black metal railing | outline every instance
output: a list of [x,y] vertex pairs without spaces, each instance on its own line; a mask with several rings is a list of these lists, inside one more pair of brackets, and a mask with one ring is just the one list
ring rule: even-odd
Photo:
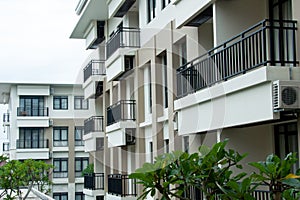
[[246,72],[257,67],[270,65],[275,66],[296,66],[298,63],[296,59],[296,28],[297,21],[281,20],[282,21],[274,20],[271,21],[266,19],[253,26],[222,44],[212,49],[206,53],[182,66],[177,69],[177,97],[179,98],[221,81],[225,81],[230,78]]
[[17,109],[17,116],[48,116],[49,112],[48,111],[48,107],[33,108],[19,107]]
[[84,177],[84,187],[85,189],[94,190],[104,190],[104,173],[93,173],[89,174],[85,174]]
[[49,148],[49,141],[48,139],[42,140],[33,140],[29,139],[25,140],[19,139],[16,141],[17,149],[27,149],[44,148]]
[[4,113],[3,116],[3,123],[9,123],[10,121],[10,114],[8,113]]
[[87,134],[93,132],[102,132],[104,131],[103,120],[104,119],[103,116],[93,116],[89,118],[84,121],[84,134]]
[[122,48],[128,47],[131,48],[139,48],[140,46],[140,30],[139,28],[121,27],[123,28],[118,28],[118,29],[111,37],[107,42],[106,45],[106,55],[108,59],[117,49]]
[[131,179],[127,176],[129,175],[115,174],[112,174],[108,175],[108,193],[111,194],[123,197],[128,196],[137,196],[137,190],[136,181],[135,179]]
[[[257,200],[272,200],[271,193],[268,189],[268,186],[266,185],[259,185],[258,188],[251,193],[252,197],[253,197]],[[203,191],[203,190],[200,189],[195,187],[191,187],[182,195],[185,197],[192,200],[203,200],[205,199],[205,195]],[[222,200],[222,198],[217,196],[217,197],[214,198],[214,200]],[[296,198],[296,193],[294,193],[295,197],[293,198]]]
[[97,60],[91,60],[83,70],[84,72],[84,82],[90,77],[96,75],[104,75],[106,74],[105,61]]
[[107,125],[110,125],[120,121],[131,120],[135,120],[135,100],[122,100],[112,105],[107,108]]

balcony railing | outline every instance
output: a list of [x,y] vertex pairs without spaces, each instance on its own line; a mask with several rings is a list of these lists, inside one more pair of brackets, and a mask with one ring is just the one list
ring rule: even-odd
[[137,192],[136,181],[135,179],[129,179],[128,175],[115,174],[111,174],[109,175],[108,176],[108,193],[111,194],[123,197],[128,196],[137,196]]
[[103,116],[94,116],[89,118],[84,121],[84,134],[88,134],[92,132],[102,132],[104,131],[103,120],[104,119]]
[[139,48],[140,46],[140,31],[138,28],[122,27],[117,30],[106,43],[106,54],[108,59],[117,49],[122,48],[128,47],[131,48]]
[[21,140],[19,139],[16,141],[17,149],[28,149],[45,148],[49,148],[49,143],[48,139],[44,140],[30,140],[32,139],[25,140]]
[[4,113],[3,116],[3,123],[9,123],[10,121],[10,114],[8,113]]
[[[257,200],[270,200],[274,199],[271,197],[271,192],[269,191],[268,190],[266,185],[260,185],[261,188],[254,191],[253,191],[251,195]],[[206,199],[203,197],[205,196],[203,191],[198,188],[192,187],[190,187],[188,191],[184,194],[184,198],[185,197],[192,200],[202,200]],[[217,197],[213,199],[216,200],[222,200],[222,198],[221,197]]]
[[84,177],[84,187],[85,189],[94,190],[104,190],[104,173],[93,173],[89,174],[85,174]]
[[122,121],[131,120],[135,120],[135,100],[122,100],[112,105],[107,108],[107,124],[108,126],[117,122]]
[[104,75],[106,74],[105,61],[97,60],[91,60],[83,70],[84,72],[84,82],[90,77],[96,75]]
[[270,65],[274,66],[278,65],[283,66],[296,66],[298,63],[296,59],[296,21],[291,21],[285,20],[277,21],[263,20],[245,31],[209,51],[205,54],[191,61],[177,69],[177,94],[178,98],[182,97],[206,87],[210,86],[221,81],[225,81],[230,78],[244,73],[257,67]]
[[48,116],[49,112],[48,114],[48,107],[34,108],[28,108],[22,107],[18,107],[17,110],[17,116]]

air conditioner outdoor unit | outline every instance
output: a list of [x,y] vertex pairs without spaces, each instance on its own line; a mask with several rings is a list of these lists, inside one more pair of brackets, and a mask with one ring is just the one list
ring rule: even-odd
[[126,145],[130,145],[135,144],[135,135],[136,129],[134,128],[126,128],[125,131],[126,141]]
[[273,82],[273,105],[274,111],[290,110],[295,109],[299,109],[300,107],[300,81],[284,81],[278,80]]

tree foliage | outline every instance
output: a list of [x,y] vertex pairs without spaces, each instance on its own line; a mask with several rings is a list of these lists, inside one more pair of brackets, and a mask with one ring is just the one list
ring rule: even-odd
[[275,200],[279,199],[292,200],[299,199],[300,182],[298,179],[300,176],[291,173],[291,170],[296,161],[296,154],[289,154],[283,161],[274,155],[269,155],[265,161],[249,163],[255,168],[258,169],[259,173],[253,173],[249,175],[245,172],[237,173],[233,173],[234,168],[242,170],[242,166],[240,162],[246,155],[242,155],[231,149],[225,148],[228,141],[226,140],[215,144],[211,149],[202,145],[197,153],[190,154],[183,152],[177,151],[160,155],[156,158],[154,163],[146,163],[140,168],[130,175],[130,178],[138,179],[138,183],[143,185],[143,192],[138,199],[144,199],[148,196],[154,197],[159,192],[162,200],[169,200],[175,197],[182,200],[187,200],[191,199],[190,190],[200,190],[204,195],[207,200],[221,199],[224,200],[254,200],[253,192],[262,184],[267,184],[271,192],[271,197]]
[[[0,156],[0,163],[3,163],[0,167],[0,186],[3,190],[2,194],[6,200],[15,199],[17,198],[22,199],[26,199],[30,192],[33,186],[37,186],[37,187],[41,192],[46,193],[50,192],[49,186],[52,184],[49,178],[50,171],[54,167],[42,161],[38,161],[30,159],[24,161],[14,160],[8,160],[5,156]],[[27,191],[26,194],[22,194],[21,189],[23,187],[27,187]]]

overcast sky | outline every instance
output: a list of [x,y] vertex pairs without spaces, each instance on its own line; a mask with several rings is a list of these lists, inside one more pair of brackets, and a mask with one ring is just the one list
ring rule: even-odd
[[75,7],[79,0],[0,0],[0,82],[4,81],[31,82],[74,82],[77,76],[81,65],[89,53],[84,47],[85,41],[76,39],[68,39],[79,17],[75,13]]

